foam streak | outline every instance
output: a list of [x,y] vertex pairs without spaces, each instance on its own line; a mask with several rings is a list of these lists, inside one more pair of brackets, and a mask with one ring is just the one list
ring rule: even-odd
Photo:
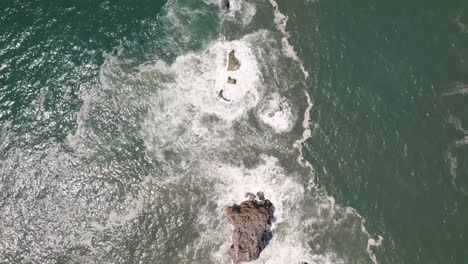
[[282,39],[283,53],[288,57],[299,63],[299,65],[306,79],[308,79],[309,75],[310,74],[306,71],[302,61],[301,60],[298,56],[294,48],[289,42],[289,38],[290,36],[286,29],[287,25],[288,17],[281,12],[277,3],[275,0],[270,0],[270,2],[274,9],[274,19],[277,29],[282,33],[283,37]]

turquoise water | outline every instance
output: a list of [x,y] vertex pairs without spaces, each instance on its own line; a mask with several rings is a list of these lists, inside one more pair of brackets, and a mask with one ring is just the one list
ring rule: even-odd
[[[465,247],[467,240],[467,158],[468,24],[467,3],[462,1],[357,1],[231,1],[231,11],[221,9],[218,0],[120,1],[67,1],[59,3],[39,1],[3,1],[0,8],[0,263],[231,263],[226,253],[230,243],[230,228],[223,213],[223,207],[242,200],[245,192],[263,191],[277,207],[272,239],[257,263],[464,263],[468,253]],[[226,54],[233,49],[242,63],[238,73],[225,72]],[[224,83],[228,75],[238,79],[235,89]],[[231,101],[219,100],[220,88]]]

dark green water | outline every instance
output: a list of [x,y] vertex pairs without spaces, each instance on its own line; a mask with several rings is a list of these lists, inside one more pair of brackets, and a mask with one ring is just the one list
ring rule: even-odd
[[378,254],[381,263],[464,263],[468,256],[467,244],[468,238],[467,164],[468,156],[466,141],[468,109],[467,96],[463,86],[468,80],[468,35],[466,30],[468,3],[464,1],[318,1],[307,4],[282,4],[291,18],[290,27],[294,43],[313,75],[313,86],[310,91],[314,98],[312,119],[314,123],[313,138],[307,142],[307,156],[316,167],[320,184],[339,202],[356,208],[365,218],[371,231],[383,235],[385,240]]
[[[280,11],[289,17],[287,29],[292,44],[310,77],[305,80],[297,62],[281,53],[283,36],[274,21],[274,10],[269,1],[244,1],[230,13],[223,12],[216,1],[29,1],[7,1],[0,2],[0,263],[231,263],[224,253],[231,237],[221,207],[241,199],[248,188],[262,188],[277,206],[278,220],[272,241],[257,263],[370,263],[374,252],[379,263],[465,263],[468,256],[468,11],[467,1],[278,1]],[[216,94],[219,57],[231,48],[239,49],[241,62],[249,69],[239,79],[249,89],[241,102],[230,107],[216,99]],[[302,119],[306,106],[303,90],[308,91],[313,101],[310,121],[312,136],[304,143],[304,156],[315,169],[315,175],[296,163],[297,152],[291,145],[302,136]],[[282,108],[291,109],[295,126],[279,132],[286,125],[282,116],[270,128],[261,115],[276,99],[286,100]],[[368,239],[383,236],[382,245],[367,250]]]

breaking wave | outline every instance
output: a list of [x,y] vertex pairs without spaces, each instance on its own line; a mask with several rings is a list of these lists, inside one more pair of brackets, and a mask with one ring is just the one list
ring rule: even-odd
[[[217,1],[203,1],[203,11],[194,11],[180,1],[171,1],[166,5],[164,23],[169,33],[176,32],[158,45],[173,44],[174,58],[136,63],[124,50],[107,58],[100,71],[100,86],[82,97],[84,102],[77,116],[77,130],[68,136],[65,144],[51,147],[42,152],[12,154],[0,167],[1,175],[11,175],[10,193],[22,193],[24,198],[1,207],[0,214],[9,216],[2,221],[0,234],[10,241],[10,245],[0,244],[1,261],[13,259],[14,253],[25,248],[22,243],[31,244],[31,251],[24,251],[25,259],[46,263],[62,258],[80,262],[111,263],[132,261],[167,263],[231,263],[225,251],[229,248],[231,230],[225,218],[223,207],[243,199],[245,193],[263,191],[276,207],[272,240],[255,263],[353,263],[378,262],[371,248],[381,245],[382,239],[373,240],[364,227],[364,221],[354,209],[341,207],[315,185],[312,166],[302,156],[302,145],[311,135],[309,120],[312,102],[307,90],[308,73],[288,39],[286,28],[287,17],[280,12],[276,2],[271,0],[273,18],[269,28],[254,28],[256,11],[255,2],[233,1],[233,10],[222,14]],[[248,33],[229,41],[223,36],[206,33],[202,41],[195,40],[196,27],[218,19],[208,19],[208,14],[216,16],[225,27],[250,24]],[[226,71],[228,54],[233,49],[241,65],[237,72]],[[237,80],[235,86],[226,82],[229,76]]]

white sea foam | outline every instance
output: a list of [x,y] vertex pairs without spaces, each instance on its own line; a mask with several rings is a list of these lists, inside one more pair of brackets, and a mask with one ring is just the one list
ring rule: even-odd
[[273,93],[265,101],[258,111],[258,115],[261,121],[273,128],[277,133],[289,132],[293,127],[296,119],[292,110],[292,108],[286,98],[282,97],[277,93]]
[[[240,166],[234,166],[221,163],[210,163],[204,168],[205,176],[213,185],[213,190],[210,194],[216,203],[218,208],[223,208],[227,205],[236,203],[248,192],[264,191],[265,195],[275,206],[275,219],[272,227],[274,235],[268,246],[262,253],[259,259],[251,263],[283,263],[287,259],[299,262],[314,258],[310,253],[308,246],[305,242],[308,234],[301,232],[302,206],[304,199],[304,188],[298,181],[297,175],[287,175],[283,168],[279,165],[277,157],[262,155],[260,164],[256,167],[251,169]],[[231,243],[226,237],[230,237],[231,233],[230,229],[225,221],[225,216],[223,210],[217,210],[208,216],[200,216],[200,220],[203,227],[213,228],[203,233],[199,243],[217,244],[221,241],[224,241],[219,250],[212,253],[212,259],[217,263],[227,263],[231,261],[225,257]],[[217,225],[213,222],[222,223]],[[292,251],[296,254],[291,255]]]
[[[101,81],[104,89],[116,89],[124,79],[154,85],[156,96],[148,98],[150,108],[142,126],[142,134],[148,151],[154,154],[164,173],[173,177],[166,182],[158,180],[158,185],[167,186],[168,191],[189,179],[186,175],[193,174],[194,184],[204,181],[209,183],[204,189],[207,193],[208,205],[199,214],[198,224],[200,237],[195,244],[200,248],[210,249],[212,262],[219,263],[231,263],[226,253],[229,246],[231,233],[222,208],[230,203],[238,203],[244,196],[245,192],[263,191],[276,207],[273,239],[255,263],[279,264],[306,261],[310,263],[345,263],[336,253],[314,254],[308,243],[320,230],[309,231],[315,223],[338,223],[344,214],[360,217],[356,212],[347,208],[340,208],[330,196],[315,197],[313,203],[317,203],[317,214],[310,216],[304,213],[306,194],[314,184],[310,184],[306,190],[300,176],[285,170],[278,159],[271,154],[262,154],[257,165],[248,167],[224,158],[231,149],[231,143],[248,146],[252,143],[243,134],[237,135],[233,125],[241,121],[245,123],[246,112],[259,106],[257,117],[277,132],[284,133],[290,131],[295,121],[294,106],[277,93],[264,97],[270,90],[262,85],[263,79],[255,50],[251,41],[256,33],[234,41],[225,41],[221,39],[200,52],[183,54],[169,65],[160,61],[154,64],[141,66],[139,74],[126,74],[114,69],[113,59],[108,59],[102,68]],[[93,231],[102,232],[114,226],[125,226],[139,215],[144,209],[145,202],[151,201],[150,196],[158,203],[167,202],[147,186],[157,184],[148,178],[137,186],[141,191],[136,195],[126,197],[117,210],[107,210],[98,215],[106,220],[103,224],[93,223]],[[309,119],[312,103],[310,96],[305,92],[308,105],[304,113],[302,138],[293,145],[299,150],[298,162],[313,171],[312,166],[302,157],[302,145],[311,135]],[[92,94],[87,96],[77,118],[78,128],[75,134],[69,137],[70,145],[77,145],[86,134],[84,123],[89,115]],[[287,17],[282,17],[277,5],[273,5],[280,29],[285,36],[282,41],[284,54],[299,62],[306,79],[308,74],[287,39],[286,24]],[[235,72],[226,71],[227,55],[233,48],[236,52],[236,57],[240,60],[241,68]],[[202,121],[208,116],[215,116],[221,120],[213,128]],[[374,261],[371,248],[382,243],[369,238],[367,250]],[[84,233],[78,241],[87,246],[94,237]],[[163,150],[172,149],[179,159],[167,159]],[[238,80],[235,86],[227,84],[227,76]],[[98,200],[95,206],[104,208],[105,200]],[[166,227],[171,234],[175,222],[170,222]],[[210,201],[216,204],[216,210],[208,210]],[[68,219],[79,219],[73,210]],[[220,90],[229,102],[218,97]],[[258,150],[264,153],[272,146],[265,145],[265,149]],[[262,141],[262,135],[258,133],[256,141]],[[236,157],[243,158],[242,153],[235,153]],[[161,210],[167,213],[168,208],[161,206]],[[361,231],[369,235],[362,224]],[[98,210],[90,210],[91,215]],[[158,216],[164,219],[165,213]]]
[[[224,90],[223,96],[230,101],[235,103],[240,101],[244,101],[246,96],[249,92],[253,94],[255,98],[255,106],[259,99],[259,96],[257,91],[259,84],[259,79],[260,73],[256,59],[252,53],[251,50],[246,42],[238,41],[224,43],[218,50],[217,63],[216,62],[217,69],[215,87],[216,91]],[[228,54],[231,50],[235,50],[235,56],[240,60],[241,66],[237,71],[226,71],[227,67],[226,63],[228,59]],[[228,76],[238,81],[235,85],[227,83]],[[223,54],[225,55],[223,59]]]
[[461,95],[463,95],[468,94],[468,85],[460,82],[458,82],[455,84],[455,88],[450,92],[444,93],[444,96]]
[[[157,86],[155,96],[149,99],[151,106],[146,119],[143,124],[143,137],[148,150],[154,151],[158,161],[168,175],[178,175],[180,182],[185,181],[184,177],[185,173],[191,173],[209,182],[208,201],[216,204],[217,210],[201,210],[198,222],[200,237],[193,245],[196,250],[211,248],[211,261],[218,263],[230,263],[225,253],[229,247],[231,233],[222,209],[226,205],[239,202],[246,192],[264,191],[276,206],[276,221],[273,225],[274,237],[259,259],[252,263],[278,263],[307,261],[309,263],[345,263],[336,253],[314,254],[308,243],[312,236],[319,236],[320,230],[309,231],[318,223],[322,225],[336,225],[348,217],[356,218],[362,225],[361,231],[368,236],[366,248],[370,258],[376,262],[371,248],[379,245],[383,239],[373,240],[365,230],[363,220],[354,210],[339,207],[330,196],[316,197],[309,203],[317,203],[318,213],[310,216],[304,214],[305,192],[310,192],[315,184],[312,176],[306,190],[298,175],[293,175],[282,168],[277,158],[267,154],[261,155],[261,162],[251,169],[222,158],[232,149],[229,144],[250,145],[243,135],[237,135],[233,126],[236,122],[245,121],[246,113],[252,109],[258,109],[257,117],[277,132],[285,133],[291,130],[296,118],[293,112],[294,106],[285,101],[278,93],[263,97],[271,91],[262,85],[263,78],[259,67],[258,56],[252,46],[251,41],[254,33],[239,40],[227,41],[220,39],[201,52],[182,54],[170,65],[160,61],[155,64],[141,66],[138,76],[142,81],[155,80],[150,82]],[[307,108],[304,113],[302,125],[304,129],[302,136],[293,146],[299,150],[298,162],[313,171],[313,167],[302,157],[302,145],[311,135],[309,116],[312,106],[312,100],[306,91]],[[136,197],[134,202],[130,199],[122,213],[110,213],[110,222],[116,225],[121,225],[137,216],[142,207],[142,197]],[[240,60],[241,68],[236,72],[226,72],[227,55],[233,48],[236,52],[236,57]],[[208,126],[203,120],[209,114],[221,119],[214,127]],[[181,158],[176,161],[165,158],[163,150],[170,149]],[[237,79],[236,86],[227,84],[227,76]],[[219,98],[219,90],[226,91],[222,94],[229,102]],[[135,204],[137,210],[129,210]],[[260,134],[256,140],[262,140]],[[278,111],[281,105],[283,110]],[[304,72],[306,79],[308,74]]]
[[[367,246],[363,252],[367,252],[372,260],[376,263],[376,258],[371,249],[381,244],[383,240],[380,236],[378,240],[371,239],[364,226],[364,221],[353,208],[340,208],[332,197],[320,196],[306,199],[304,186],[300,182],[300,177],[286,172],[275,157],[262,154],[260,163],[255,168],[247,168],[243,166],[230,165],[220,161],[205,161],[201,166],[202,176],[210,184],[209,195],[211,201],[216,205],[214,211],[207,208],[201,210],[199,217],[199,229],[203,231],[196,243],[196,248],[212,248],[211,260],[215,263],[230,263],[227,253],[230,245],[231,227],[226,223],[223,208],[227,205],[239,202],[247,191],[254,193],[260,190],[264,191],[267,198],[271,200],[275,206],[275,220],[272,227],[273,231],[273,238],[257,260],[251,262],[253,263],[276,264],[305,262],[310,263],[346,263],[347,261],[335,253],[328,251],[324,254],[313,254],[314,250],[320,249],[320,243],[318,248],[311,249],[308,241],[315,241],[315,237],[325,236],[325,241],[339,239],[360,241],[356,244],[365,243],[367,238]],[[304,210],[305,206],[311,206],[316,208],[313,214]],[[340,236],[331,238],[329,236],[336,232]],[[358,249],[360,245],[349,245]]]
[[[0,130],[0,137],[2,144],[5,140],[5,139],[7,132],[12,126],[12,122],[7,120],[8,121],[6,121],[1,125]],[[2,145],[1,143],[0,145]]]
[[[464,147],[468,145],[468,130],[463,126],[462,119],[458,116],[454,114],[449,112],[446,122],[450,124],[453,128],[463,135],[460,139],[460,137],[452,141],[449,145],[446,151],[446,161],[448,162],[450,177],[451,175],[451,181],[454,189],[463,194],[468,196],[468,193],[464,186],[458,186],[457,181],[459,166],[459,160],[456,153],[457,149]],[[455,90],[452,92],[444,94],[444,96],[458,96],[463,95],[468,93],[467,85],[463,84],[457,84]]]
[[254,4],[247,1],[239,0],[230,0],[230,7],[229,11],[224,15],[228,17],[228,18],[232,20],[237,19],[240,17],[240,21],[242,21],[243,26],[249,25],[253,18],[256,13],[256,8]]
[[[377,257],[376,256],[372,250],[372,247],[377,247],[381,246],[383,241],[383,237],[379,235],[377,240],[371,238],[368,239],[367,247],[367,251],[373,263],[378,263]],[[363,220],[362,228],[362,232],[365,232],[370,237],[370,235],[367,231],[364,226],[364,222]]]
[[[222,160],[222,151],[229,151],[229,146],[218,147],[219,142],[232,142],[234,132],[225,133],[231,131],[233,122],[243,117],[245,112],[263,102],[258,111],[259,119],[279,132],[289,132],[296,120],[290,103],[276,92],[261,102],[265,87],[261,87],[261,77],[256,56],[252,52],[249,42],[250,35],[240,40],[228,42],[221,40],[200,53],[192,53],[179,56],[171,66],[160,62],[155,65],[146,65],[140,68],[142,77],[163,75],[169,82],[162,85],[152,103],[155,107],[144,124],[145,132],[148,147],[156,151],[167,146],[184,150],[176,152],[184,156],[188,163],[196,163],[190,171],[210,182],[209,199],[220,209],[229,204],[236,203],[248,192],[264,191],[268,197],[275,205],[276,222],[273,226],[275,235],[271,243],[256,263],[279,263],[288,258],[290,252],[295,251],[295,257],[298,262],[338,258],[326,256],[310,255],[310,249],[306,242],[308,233],[301,231],[302,205],[304,198],[304,187],[300,184],[298,175],[288,175],[280,165],[277,158],[266,155],[261,155],[261,162],[254,168],[248,168]],[[230,229],[225,221],[223,209],[207,214],[207,208],[198,216],[201,233],[195,248],[219,247],[219,250],[214,250],[211,257],[215,263],[227,263],[231,261],[226,256],[226,252],[230,245]],[[227,54],[233,48],[236,52],[236,57],[240,60],[241,66],[237,72],[226,72]],[[224,120],[215,127],[207,127],[202,121],[204,114],[213,114]],[[203,156],[191,156],[197,153],[214,152],[219,152],[214,159],[208,159]],[[236,87],[226,83],[227,76],[237,79]],[[225,101],[218,97],[219,90],[226,90],[225,96],[230,102]],[[180,162],[177,167],[183,170],[188,167]],[[164,160],[163,154],[158,154],[158,160]],[[238,144],[250,144],[241,140]],[[339,260],[329,263],[341,263]]]
[[468,33],[468,28],[467,24],[463,22],[464,18],[463,16],[464,12],[463,8],[462,10],[458,11],[456,16],[455,17],[454,21],[457,25],[459,30],[464,34]]
[[73,134],[69,134],[67,137],[68,144],[73,147],[75,148],[79,147],[77,145],[80,139],[83,135],[84,132],[85,134],[84,128],[85,122],[87,117],[89,113],[89,107],[91,100],[93,97],[94,91],[90,91],[92,92],[82,95],[83,102],[81,107],[79,111],[77,112],[76,119],[77,128]]
[[307,107],[304,113],[303,125],[303,129],[302,138],[298,140],[294,143],[294,147],[299,150],[299,154],[297,158],[297,162],[303,166],[309,169],[311,173],[309,188],[311,188],[316,185],[315,184],[314,177],[313,177],[315,174],[313,166],[307,161],[304,158],[302,149],[303,145],[312,135],[312,133],[310,127],[310,112],[313,106],[313,104],[310,96],[307,91],[304,91],[307,101]]
[[289,43],[289,38],[290,36],[286,29],[287,25],[288,17],[281,12],[277,3],[275,0],[270,0],[270,2],[274,9],[274,20],[278,30],[282,33],[283,37],[282,39],[283,53],[288,57],[299,63],[299,65],[306,79],[309,77],[309,74],[305,68],[303,64],[301,59],[300,59],[295,51],[293,46]]
[[[175,79],[175,82],[164,84],[167,88],[159,92],[158,99],[173,104],[174,108],[192,105],[200,112],[214,114],[221,118],[228,120],[233,120],[240,117],[248,110],[256,106],[260,98],[260,85],[261,75],[255,57],[252,52],[249,43],[246,38],[234,41],[221,41],[216,42],[200,54],[192,53],[186,54],[178,57],[173,64],[168,66],[161,62],[156,65],[142,67],[142,72],[151,72],[158,71],[171,76]],[[231,50],[235,50],[236,57],[240,60],[241,65],[240,69],[236,71],[227,71],[227,58],[228,54]],[[236,79],[237,85],[227,84],[228,77]],[[174,109],[170,118],[181,118],[174,115],[177,111]],[[220,91],[226,100],[223,100],[220,96]]]
[[[278,3],[274,0],[270,0],[271,5],[273,6],[274,16],[274,21],[278,30],[282,33],[283,37],[282,39],[283,53],[288,57],[294,60],[299,64],[300,68],[303,73],[306,80],[309,78],[309,74],[305,68],[302,61],[298,56],[293,47],[289,42],[289,38],[290,36],[286,29],[287,25],[288,17],[282,13],[279,9]],[[299,155],[297,160],[301,165],[310,169],[312,175],[314,175],[314,170],[312,165],[304,159],[302,152],[302,144],[311,137],[310,122],[310,112],[313,106],[312,100],[307,90],[303,90],[307,100],[307,107],[304,112],[303,127],[304,131],[301,139],[297,140],[293,146],[300,151]],[[311,177],[311,182],[313,186],[314,184],[313,177]]]

